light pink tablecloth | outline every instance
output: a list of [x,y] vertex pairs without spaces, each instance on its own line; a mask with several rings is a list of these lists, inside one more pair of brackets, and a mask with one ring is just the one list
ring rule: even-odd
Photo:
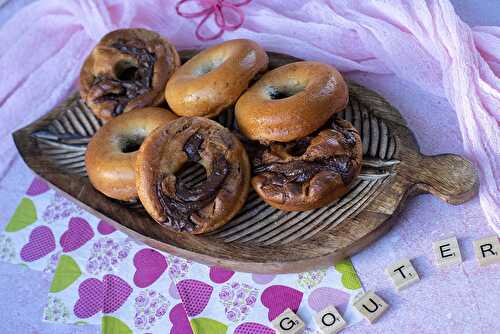
[[[365,322],[347,330],[348,333],[388,333],[392,332],[409,333],[500,333],[500,320],[496,311],[500,306],[500,270],[498,265],[482,268],[477,265],[473,255],[471,240],[494,233],[488,226],[477,199],[459,207],[451,207],[430,196],[426,195],[412,200],[397,220],[394,229],[370,247],[354,257],[353,261],[362,280],[365,288],[375,290],[391,304],[391,310],[373,326]],[[455,114],[446,100],[426,93],[414,85],[401,81],[393,75],[354,74],[349,77],[379,92],[401,110],[415,134],[425,155],[447,152],[462,154],[461,138]],[[0,327],[3,333],[23,333],[28,328],[40,333],[92,333],[98,330],[93,327],[67,327],[40,323],[39,319],[49,283],[25,269],[0,264],[0,285],[10,289],[0,289]],[[31,174],[18,157],[10,167],[7,176],[0,180],[0,220],[3,224],[11,214],[31,179]],[[384,266],[402,257],[411,257],[423,281],[400,293],[396,293],[383,271]],[[430,242],[450,235],[456,235],[460,240],[464,262],[461,266],[440,270],[434,265]],[[499,25],[498,17],[491,14],[500,12],[499,2],[481,2],[482,9],[471,7],[471,2],[461,1],[459,8],[477,9],[476,16],[466,13],[473,18],[491,19],[490,22],[477,21],[472,23]],[[33,280],[33,289],[29,290],[18,284],[25,279]],[[434,116],[432,123],[421,117],[423,111]],[[436,138],[437,129],[447,137]]]

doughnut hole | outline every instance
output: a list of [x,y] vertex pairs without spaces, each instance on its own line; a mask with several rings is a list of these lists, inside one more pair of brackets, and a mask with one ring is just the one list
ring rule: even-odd
[[201,164],[197,162],[192,161],[188,161],[183,164],[181,168],[175,173],[176,178],[179,183],[184,183],[186,189],[192,189],[200,185],[207,180],[207,173],[205,167]]
[[300,83],[295,83],[297,84],[293,84],[284,86],[269,86],[265,88],[265,92],[268,98],[272,100],[278,100],[288,98],[293,96],[305,90],[305,85],[304,85]]
[[138,133],[132,135],[120,137],[118,141],[119,148],[121,152],[126,154],[129,153],[133,153],[139,150],[140,147],[145,139],[145,134],[143,134]]
[[286,150],[288,154],[295,157],[299,157],[303,155],[305,153],[311,142],[311,138],[310,137],[306,137],[298,140],[288,145],[288,146]]
[[115,66],[114,67],[114,73],[117,79],[123,81],[131,81],[136,79],[137,77],[138,72],[139,68],[133,63],[127,60],[124,60],[117,62]]

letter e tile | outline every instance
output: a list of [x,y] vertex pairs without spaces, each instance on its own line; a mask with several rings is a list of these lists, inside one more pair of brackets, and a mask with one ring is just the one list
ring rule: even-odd
[[436,258],[436,262],[439,267],[447,266],[449,265],[461,263],[462,259],[460,249],[456,237],[450,238],[433,242],[433,247]]

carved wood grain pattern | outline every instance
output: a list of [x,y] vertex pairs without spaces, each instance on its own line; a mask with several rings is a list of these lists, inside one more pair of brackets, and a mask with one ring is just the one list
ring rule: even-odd
[[[362,173],[358,181],[351,185],[350,191],[340,199],[326,207],[299,213],[282,211],[271,207],[258,198],[258,203],[248,201],[239,214],[219,231],[211,234],[227,242],[244,242],[261,243],[267,245],[290,242],[296,240],[305,240],[326,229],[333,227],[349,217],[353,216],[368,205],[379,187],[384,184],[384,180],[392,175],[391,169],[399,161],[391,159],[396,151],[395,139],[387,128],[384,121],[371,114],[369,108],[356,97],[351,95],[347,109],[338,115],[353,123],[363,138],[363,149],[364,157]],[[52,160],[64,173],[86,175],[84,157],[86,146],[93,135],[102,124],[82,102],[75,97],[74,103],[70,105],[44,129],[32,134],[39,142],[41,153]],[[204,169],[196,165],[183,171],[180,177],[190,186],[195,186],[204,180]],[[229,110],[216,119],[222,124],[231,129],[235,128],[233,111]],[[130,210],[142,210],[140,203],[125,203]],[[253,193],[251,198],[256,197]]]
[[[139,205],[110,200],[92,187],[80,166],[62,172],[61,166],[71,166],[75,158],[82,155],[82,147],[90,134],[101,125],[91,118],[83,118],[76,111],[61,120],[59,115],[75,104],[75,96],[71,97],[45,116],[28,126],[13,133],[14,140],[22,157],[30,168],[65,195],[95,215],[106,220],[115,227],[152,247],[180,256],[208,264],[221,266],[235,270],[259,273],[280,273],[299,272],[331,264],[357,252],[385,233],[398,219],[389,219],[403,209],[406,199],[423,192],[430,192],[448,202],[454,204],[462,203],[477,194],[478,181],[477,174],[470,162],[456,155],[445,155],[429,157],[420,154],[416,140],[398,111],[376,93],[354,83],[350,83],[351,106],[345,110],[344,117],[351,120],[360,129],[370,129],[370,133],[365,131],[364,136],[371,141],[364,149],[363,173],[347,197],[336,203],[338,207],[334,210],[328,207],[314,211],[290,215],[282,213],[275,216],[276,220],[287,227],[283,233],[271,222],[263,227],[251,241],[242,242],[253,235],[236,236],[246,228],[241,224],[218,232],[238,239],[231,242],[221,242],[221,236],[195,236],[166,229],[154,222]],[[238,219],[248,221],[251,216],[269,217],[272,211],[252,192]],[[269,53],[271,68],[299,60],[286,55]],[[57,140],[47,137],[47,132],[58,132],[70,134]],[[57,165],[54,160],[54,155],[66,153],[65,164]],[[81,128],[70,123],[76,119],[87,119],[89,123]],[[191,174],[187,182],[198,183],[202,175]],[[360,104],[368,107],[365,117],[354,110],[360,110]],[[184,60],[194,53],[182,51],[181,55]],[[337,224],[340,215],[350,215]],[[371,128],[378,128],[379,134],[371,133]],[[49,151],[48,155],[41,154],[41,149]],[[378,136],[377,146],[371,139]],[[356,202],[342,204],[342,200]],[[355,210],[356,214],[350,214],[348,210]],[[357,207],[367,203],[364,208]],[[382,142],[387,138],[387,145]]]

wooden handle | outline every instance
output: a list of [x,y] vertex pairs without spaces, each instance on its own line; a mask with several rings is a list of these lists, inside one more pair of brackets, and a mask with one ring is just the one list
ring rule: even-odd
[[477,194],[479,186],[479,180],[477,172],[472,163],[460,156],[453,154],[444,154],[433,156],[423,156],[416,171],[415,179],[417,190],[430,193],[440,198],[448,203],[456,205],[466,202]]

